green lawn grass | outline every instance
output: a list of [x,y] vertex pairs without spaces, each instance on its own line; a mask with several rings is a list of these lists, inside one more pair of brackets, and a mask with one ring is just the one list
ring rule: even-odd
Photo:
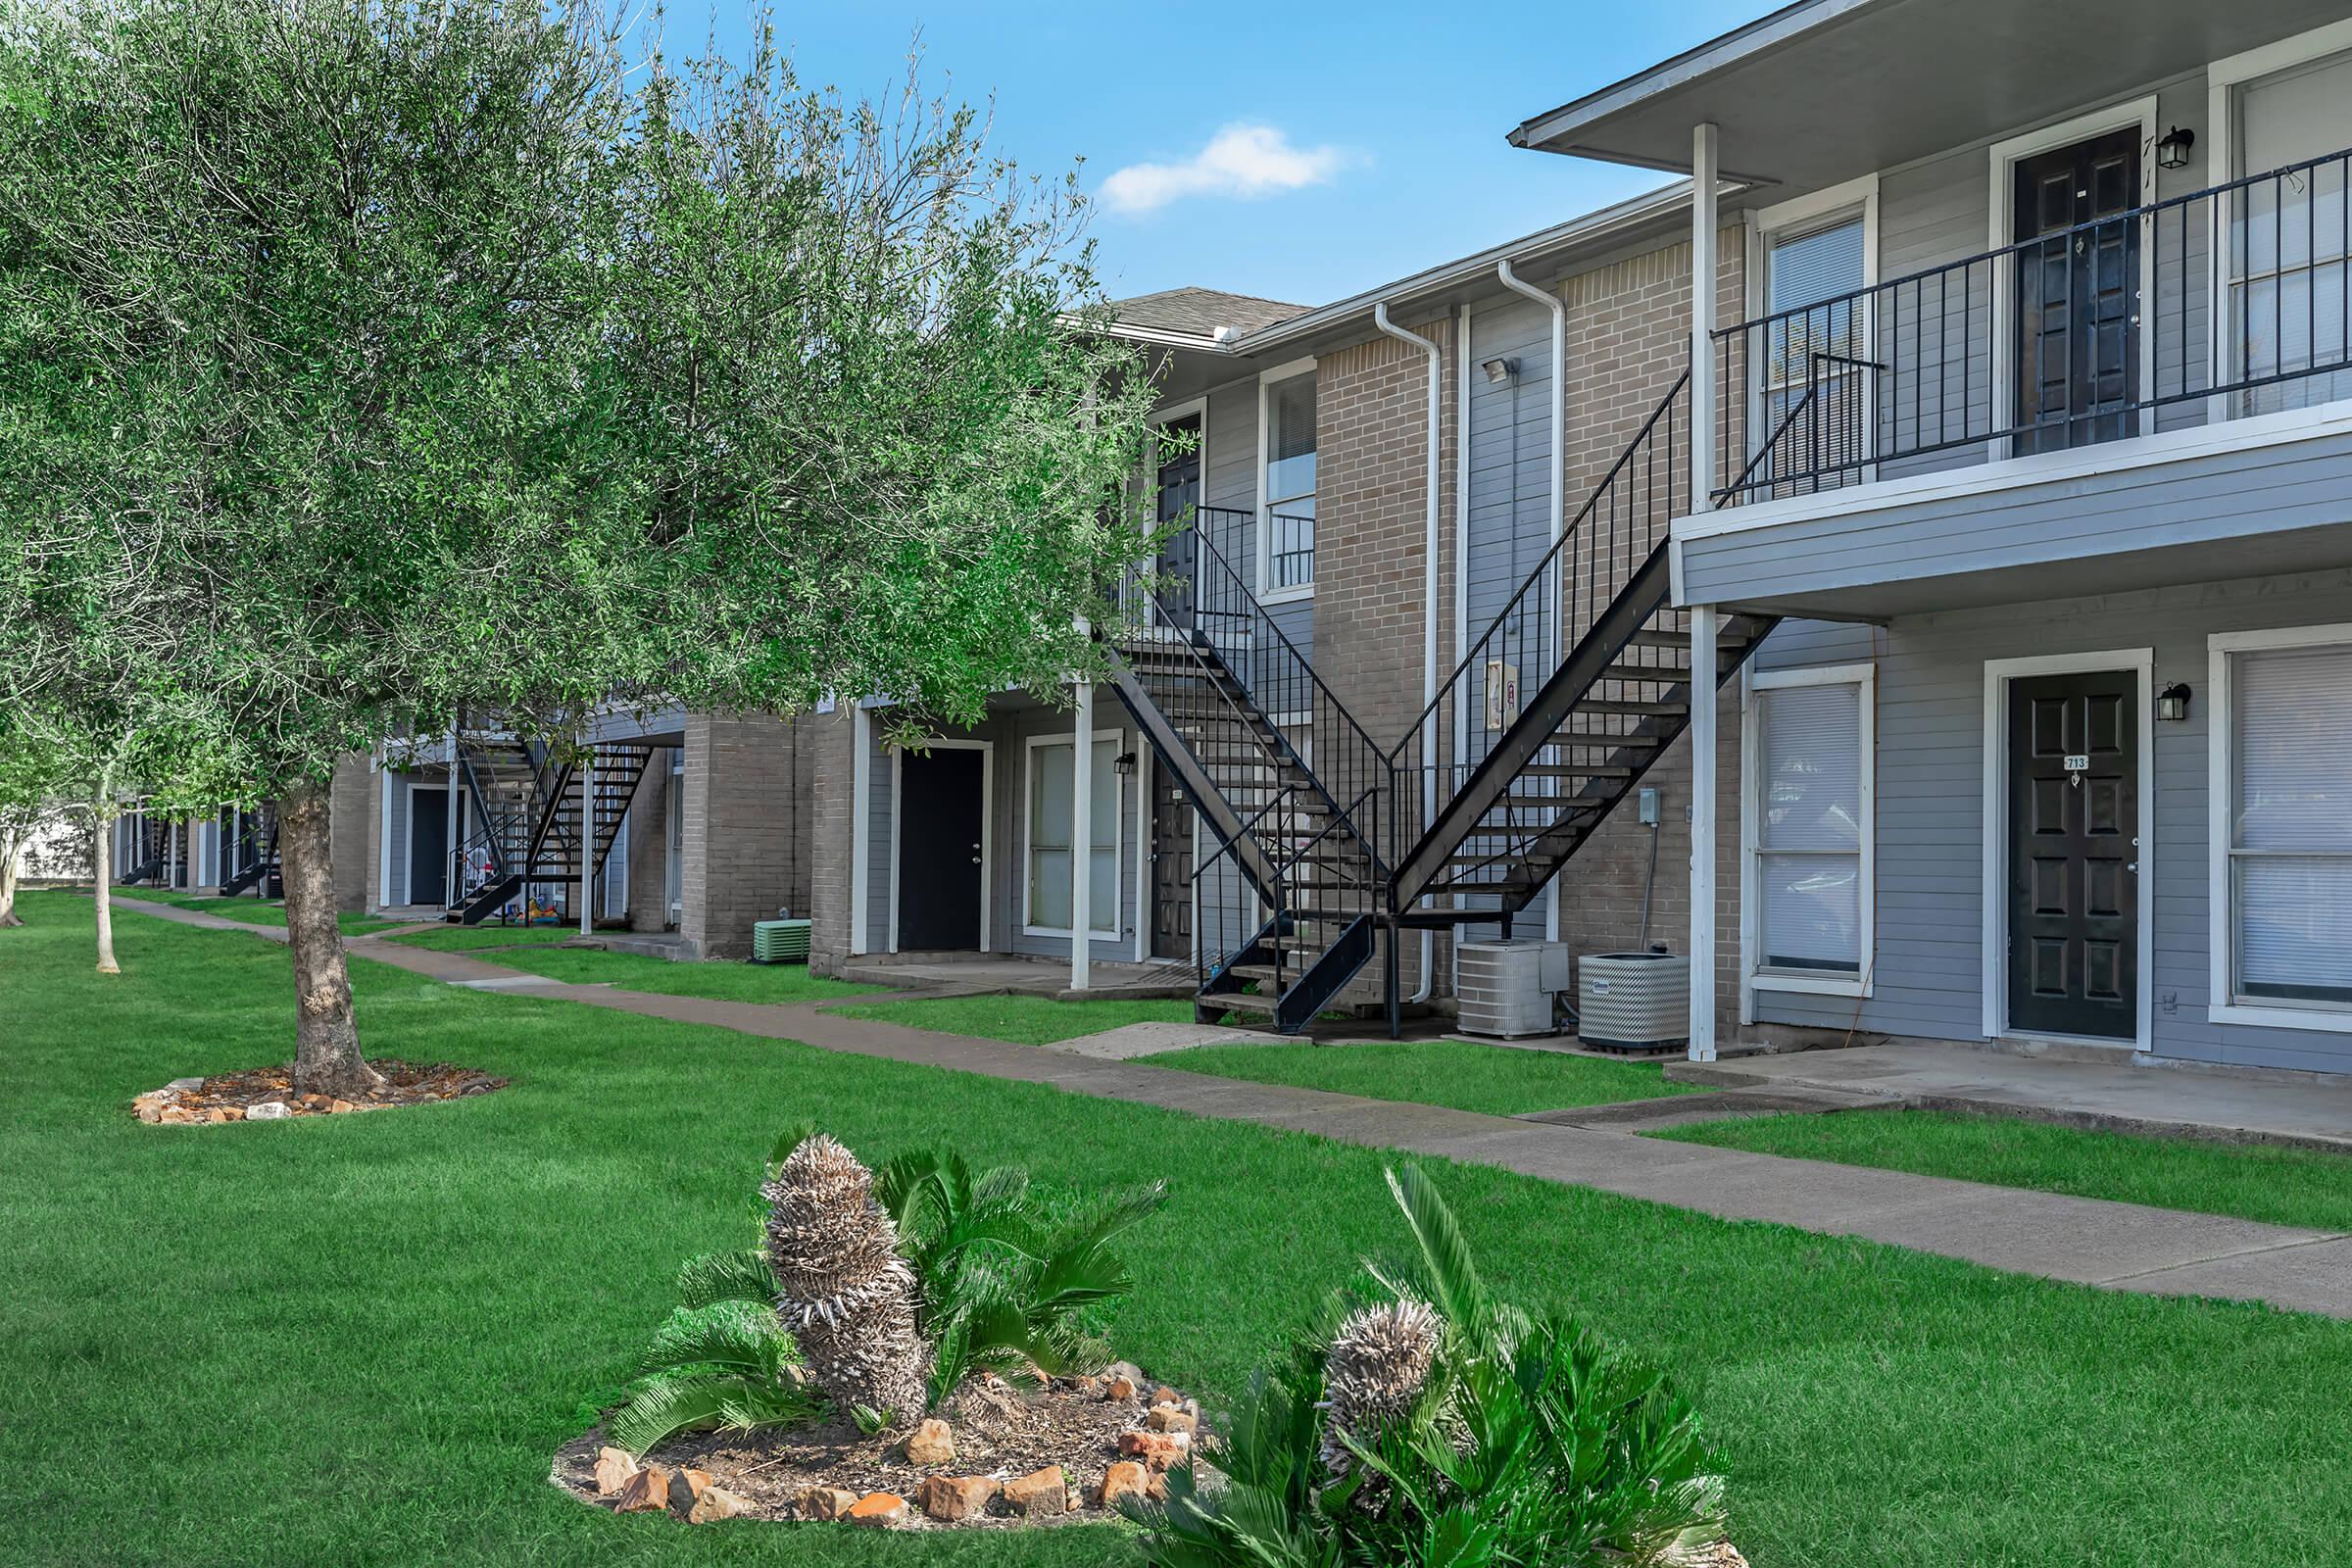
[[934,1000],[911,1000],[863,1004],[834,1009],[843,1014],[926,1029],[1031,1045],[1045,1045],[1145,1021],[1192,1021],[1194,1014],[1190,1001],[1110,999],[1064,1002],[1047,996],[990,995]]
[[[980,1164],[1018,1159],[1056,1187],[1094,1191],[1164,1175],[1172,1202],[1135,1241],[1141,1286],[1110,1323],[1121,1351],[1217,1405],[1369,1255],[1402,1251],[1375,1150],[510,994],[449,989],[364,959],[353,964],[364,1037],[373,1052],[459,1061],[513,1078],[505,1092],[426,1109],[212,1128],[144,1127],[124,1112],[128,1096],[172,1077],[283,1059],[291,1038],[284,954],[259,944],[125,914],[120,978],[90,973],[88,901],[32,893],[25,929],[0,932],[0,1021],[12,1076],[0,1115],[0,1224],[15,1284],[0,1294],[8,1371],[0,1438],[0,1563],[28,1564],[705,1565],[1109,1565],[1132,1560],[1114,1528],[897,1536],[743,1522],[699,1527],[589,1511],[546,1484],[549,1454],[629,1372],[686,1253],[744,1242],[757,1167],[778,1128],[812,1117],[871,1158],[950,1141]],[[1469,1165],[1435,1169],[1496,1291],[1530,1307],[1564,1307],[1676,1369],[1731,1461],[1736,1536],[1758,1568],[2034,1568],[2130,1560],[2231,1568],[2325,1562],[2352,1528],[2352,1324],[2233,1304],[2160,1299],[2049,1283],[1883,1247],[1704,1217]]]
[[735,1002],[784,1004],[874,994],[879,988],[816,976],[806,964],[760,964],[721,961],[679,962],[660,957],[588,949],[534,947],[479,954],[481,960],[573,984],[609,984],[627,990]]
[[1900,1110],[1862,1110],[1824,1115],[1766,1115],[1660,1131],[1652,1136],[1769,1153],[1926,1174],[2328,1230],[2352,1231],[2352,1156],[2321,1151],[2143,1136],[2056,1126],[2013,1117]]
[[443,925],[427,930],[416,930],[389,936],[385,940],[403,945],[439,951],[466,952],[484,948],[551,945],[578,939],[575,927],[531,926],[502,926],[486,924],[474,926]]
[[[246,896],[225,898],[198,895],[179,890],[134,887],[118,890],[117,898],[157,903],[211,914],[248,924],[282,928],[286,922],[282,904]],[[402,923],[353,911],[341,911],[336,918],[345,935],[359,935],[388,929]]]
[[1614,1060],[1448,1040],[1409,1043],[1214,1045],[1166,1052],[1143,1058],[1152,1064],[1222,1077],[1325,1090],[1384,1100],[1416,1102],[1500,1115],[1615,1102],[1693,1092],[1698,1087],[1668,1083],[1658,1063]]

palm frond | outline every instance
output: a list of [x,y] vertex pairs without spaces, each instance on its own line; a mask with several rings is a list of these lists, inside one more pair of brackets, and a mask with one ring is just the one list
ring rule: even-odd
[[798,1356],[797,1347],[771,1309],[737,1300],[723,1300],[701,1308],[677,1307],[655,1334],[640,1363],[645,1372],[704,1365],[724,1367],[773,1379]]
[[1450,1210],[1419,1166],[1410,1164],[1386,1171],[1388,1183],[1419,1249],[1425,1276],[1423,1282],[1430,1301],[1456,1332],[1482,1341],[1493,1329],[1486,1291],[1466,1243]]
[[607,1434],[612,1445],[640,1456],[681,1430],[747,1430],[812,1420],[818,1411],[814,1400],[799,1389],[732,1373],[707,1371],[657,1375],[648,1379],[608,1421]]
[[753,1247],[730,1251],[708,1253],[690,1259],[679,1270],[676,1287],[681,1305],[694,1309],[727,1299],[772,1304],[780,1294],[774,1273],[762,1248]]

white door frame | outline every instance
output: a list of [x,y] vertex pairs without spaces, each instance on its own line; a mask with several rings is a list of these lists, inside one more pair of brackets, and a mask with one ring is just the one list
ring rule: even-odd
[[[984,739],[952,739],[933,737],[919,743],[922,750],[978,750],[982,755],[982,783],[979,953],[992,953],[992,913],[995,867],[993,844],[995,741]],[[904,748],[891,748],[891,802],[889,862],[890,896],[886,952],[900,953],[901,857],[905,819],[902,797]]]
[[1982,956],[1983,1034],[1985,1039],[2051,1039],[2120,1046],[2120,1039],[2046,1035],[2010,1029],[2007,1016],[2008,974],[2007,885],[2008,807],[2007,701],[2009,683],[2023,676],[2127,670],[2134,675],[2138,690],[2137,848],[2135,1052],[2144,1056],[2152,1052],[2156,846],[2153,687],[2153,649],[2138,649],[1989,660],[1984,663]]

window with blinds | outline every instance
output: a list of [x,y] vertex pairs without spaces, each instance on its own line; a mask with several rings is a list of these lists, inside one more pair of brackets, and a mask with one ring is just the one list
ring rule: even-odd
[[1305,589],[1314,582],[1317,466],[1316,376],[1309,371],[1267,384],[1264,389],[1266,535],[1263,587],[1270,591]]
[[2228,854],[2235,995],[2245,1001],[2291,1001],[2352,1007],[2352,716],[2345,705],[2352,688],[2352,645],[2256,650],[2231,655],[2230,737],[2230,751]]
[[1775,473],[1820,473],[1826,483],[1843,482],[1863,458],[1866,384],[1862,374],[1866,310],[1856,294],[1867,285],[1865,217],[1855,214],[1819,225],[1773,234],[1766,239],[1764,262],[1767,325],[1759,342],[1763,423],[1759,434],[1775,443],[1769,463]]
[[1751,713],[1754,735],[1748,886],[1754,903],[1752,967],[1759,973],[1858,977],[1864,967],[1868,922],[1869,772],[1871,765],[1865,679],[1822,681],[1816,672],[1806,672],[1800,684],[1772,684],[1773,674],[1759,674]]
[[[1074,746],[1067,738],[1035,742],[1029,750],[1026,926],[1038,934],[1068,934],[1072,925],[1072,810],[1075,789]],[[1090,927],[1096,936],[1118,935],[1119,890],[1118,869],[1122,782],[1114,767],[1118,750],[1115,739],[1097,739],[1093,744],[1092,807],[1090,824]]]
[[2237,340],[2237,374],[2245,380],[2290,377],[2241,393],[2241,413],[2260,414],[2352,396],[2352,333],[2346,324],[2347,251],[2352,248],[2352,224],[2347,221],[2346,160],[2325,158],[2352,146],[2352,54],[2339,54],[2244,84],[2235,96],[2237,173],[2254,176],[2296,166],[2295,172],[2275,179],[2254,178],[2237,190],[2230,232],[2229,323]]

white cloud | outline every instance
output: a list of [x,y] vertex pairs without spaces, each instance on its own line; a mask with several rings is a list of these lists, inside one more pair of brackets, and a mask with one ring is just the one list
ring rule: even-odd
[[1104,179],[1099,194],[1105,205],[1118,213],[1147,213],[1188,196],[1209,195],[1252,200],[1328,181],[1347,160],[1339,148],[1326,146],[1302,149],[1292,146],[1283,130],[1266,124],[1237,123],[1222,127],[1194,158],[1178,164],[1141,163],[1117,170]]

